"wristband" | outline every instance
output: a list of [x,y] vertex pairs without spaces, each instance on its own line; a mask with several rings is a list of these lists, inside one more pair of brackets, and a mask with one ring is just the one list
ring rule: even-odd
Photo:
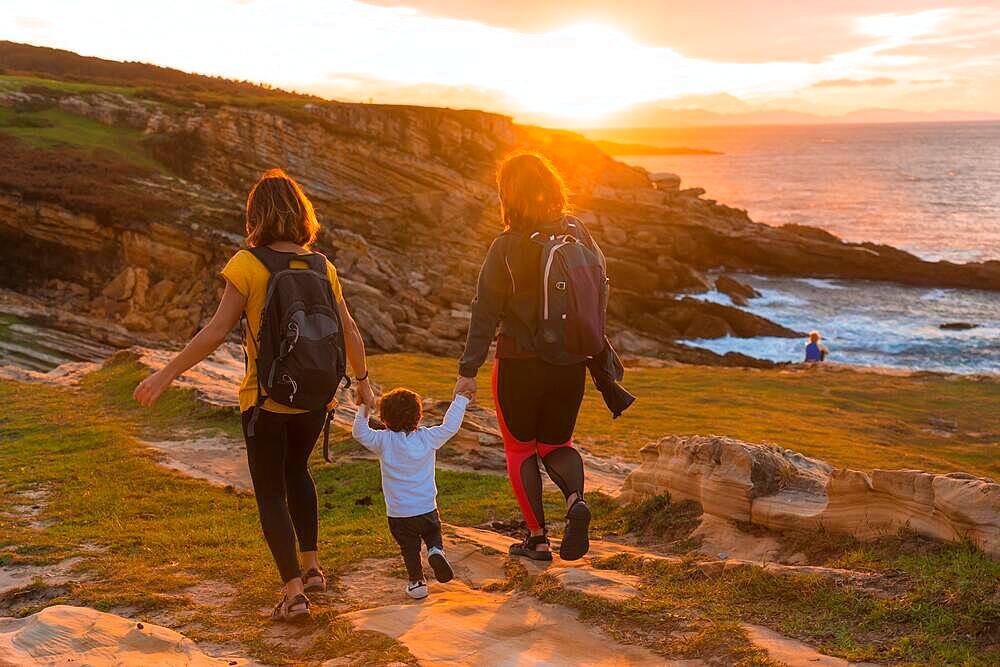
[[363,376],[355,378],[355,382],[359,382],[367,380],[369,376],[369,372],[366,368],[366,372]]

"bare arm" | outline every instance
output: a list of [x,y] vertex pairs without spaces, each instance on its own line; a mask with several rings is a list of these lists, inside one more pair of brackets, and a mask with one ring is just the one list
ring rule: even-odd
[[356,389],[358,403],[365,405],[371,410],[375,410],[375,397],[367,376],[368,372],[365,345],[359,329],[347,306],[346,301],[342,299],[338,304],[341,321],[344,328],[344,335],[347,360],[356,377],[365,379],[358,381]]
[[226,289],[214,315],[208,324],[162,369],[150,375],[147,379],[140,383],[132,396],[141,404],[148,407],[152,405],[177,377],[208,356],[223,343],[229,333],[237,323],[245,307],[246,299],[232,284],[227,282]]

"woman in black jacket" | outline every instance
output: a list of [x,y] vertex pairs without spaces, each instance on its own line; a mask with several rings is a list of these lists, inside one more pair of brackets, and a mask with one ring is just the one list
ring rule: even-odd
[[531,534],[522,543],[512,546],[509,553],[538,560],[551,560],[552,556],[546,535],[539,461],[567,499],[567,527],[559,550],[564,560],[580,559],[589,549],[588,531],[591,513],[584,499],[584,468],[581,456],[572,445],[573,432],[584,394],[586,362],[555,366],[536,355],[534,337],[539,318],[541,244],[530,237],[537,232],[543,235],[572,234],[604,257],[580,221],[567,215],[566,187],[553,166],[541,155],[520,152],[506,158],[499,167],[497,178],[504,231],[493,242],[481,268],[466,346],[459,365],[458,392],[476,392],[476,373],[484,363],[499,325],[493,380],[493,391],[506,454],[509,478]]

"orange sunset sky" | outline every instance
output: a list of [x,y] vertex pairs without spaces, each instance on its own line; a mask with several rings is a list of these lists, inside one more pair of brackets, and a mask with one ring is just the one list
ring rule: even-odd
[[888,108],[910,111],[956,110],[1000,113],[1000,5],[999,1],[891,0],[744,1],[705,0],[598,2],[592,0],[473,2],[459,0],[357,1],[343,0],[197,0],[123,2],[32,0],[0,0],[0,39],[44,45],[117,60],[137,60],[193,71],[261,82],[338,99],[480,108],[513,114],[519,120],[576,126],[608,123],[649,125],[657,109],[703,109],[724,115],[781,109],[832,117],[859,109]]

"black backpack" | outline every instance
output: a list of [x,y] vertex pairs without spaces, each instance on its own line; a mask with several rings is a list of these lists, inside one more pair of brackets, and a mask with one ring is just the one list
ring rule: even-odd
[[[254,435],[254,426],[261,407],[267,399],[288,407],[309,411],[327,408],[345,378],[349,387],[343,327],[327,274],[327,259],[320,253],[300,254],[276,251],[266,247],[257,247],[249,250],[270,272],[257,337],[246,336],[256,350],[258,400],[248,428],[248,435]],[[291,261],[304,262],[309,268],[290,268]]]
[[573,218],[569,218],[564,232],[557,234],[534,233],[529,238],[542,245],[540,272],[541,279],[540,310],[535,345],[538,356],[549,363],[563,365],[581,362],[600,353],[605,346],[605,327],[609,288],[605,265],[602,256]]

